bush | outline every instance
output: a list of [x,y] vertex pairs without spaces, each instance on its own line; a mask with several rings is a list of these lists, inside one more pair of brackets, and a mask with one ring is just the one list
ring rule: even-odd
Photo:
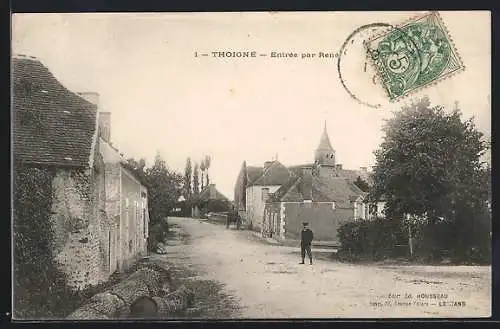
[[[454,263],[469,264],[491,264],[491,217],[488,210],[481,210],[467,216],[463,216],[450,221],[423,222],[418,224],[412,224],[412,233],[414,240],[414,258],[428,262],[434,262],[448,259]],[[349,261],[358,261],[363,259],[380,260],[389,257],[396,257],[403,250],[405,255],[409,255],[408,240],[408,228],[399,221],[380,218],[373,220],[359,220],[341,225],[338,230],[338,234],[341,246],[338,252],[339,259]],[[402,244],[403,249],[397,247]]]
[[423,224],[416,230],[415,239],[416,244],[415,249],[416,256],[428,261],[438,261],[444,259],[450,259],[453,263],[472,264],[491,264],[491,217],[487,210],[483,209],[467,216],[456,217],[453,221],[448,222],[444,221]]
[[338,257],[344,260],[356,261],[362,259],[368,259],[379,260],[388,257],[395,257],[397,252],[396,245],[403,236],[398,222],[380,218],[373,220],[364,220],[360,219],[353,222],[349,222],[342,225],[338,228],[338,234],[341,246]]

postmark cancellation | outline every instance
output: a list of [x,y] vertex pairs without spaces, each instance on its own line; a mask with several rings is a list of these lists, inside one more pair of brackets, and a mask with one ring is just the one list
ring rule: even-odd
[[391,27],[365,42],[366,51],[390,100],[395,101],[452,76],[461,71],[465,68],[450,36],[438,12],[431,12],[412,19],[398,27]]

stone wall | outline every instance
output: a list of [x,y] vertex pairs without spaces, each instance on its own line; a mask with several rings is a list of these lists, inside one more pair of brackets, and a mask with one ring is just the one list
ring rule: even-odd
[[347,208],[333,207],[333,203],[290,203],[284,203],[285,211],[285,216],[284,225],[286,238],[295,239],[300,238],[300,234],[303,222],[308,222],[310,228],[314,233],[314,240],[338,242],[337,230],[340,225],[345,222],[354,220],[354,208]]
[[81,289],[88,285],[94,285],[106,280],[117,270],[124,270],[134,262],[138,256],[146,253],[149,217],[147,209],[147,190],[129,173],[118,163],[105,163],[102,157],[97,153],[94,168],[85,170],[58,169],[52,184],[53,198],[51,222],[55,232],[53,251],[54,258],[68,277],[68,285],[76,289]]
[[111,274],[120,267],[119,260],[121,259],[120,248],[117,248],[121,242],[120,235],[120,209],[121,187],[120,183],[121,177],[121,165],[118,163],[113,164],[105,163],[105,196],[106,212],[110,222],[110,226],[108,234],[109,244],[109,259],[110,257],[109,270]]
[[104,198],[103,187],[104,171],[96,172],[90,169],[84,171],[59,169],[52,183],[53,194],[52,213],[51,220],[56,238],[53,253],[63,272],[68,275],[68,285],[76,289],[81,289],[88,285],[95,285],[107,279],[109,275],[106,265],[106,248],[102,231],[108,224],[105,214],[97,215],[103,205],[103,201],[97,203],[98,199]]

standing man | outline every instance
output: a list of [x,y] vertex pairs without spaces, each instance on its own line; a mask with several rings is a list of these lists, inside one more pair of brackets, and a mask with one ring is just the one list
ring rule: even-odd
[[304,262],[306,251],[308,256],[309,258],[311,266],[312,264],[312,258],[311,245],[313,238],[313,232],[309,229],[308,224],[307,222],[303,222],[303,229],[301,233],[301,256],[302,262],[299,264],[305,264]]

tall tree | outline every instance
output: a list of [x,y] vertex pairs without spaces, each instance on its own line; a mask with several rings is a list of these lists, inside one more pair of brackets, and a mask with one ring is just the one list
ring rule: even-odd
[[196,197],[197,197],[200,191],[199,186],[199,167],[198,163],[195,163],[193,171],[193,182],[192,187],[193,185],[193,196]]
[[139,171],[144,172],[146,164],[146,162],[144,158],[142,158],[137,161],[136,160],[132,158],[128,158],[127,161],[130,166]]
[[184,192],[186,200],[190,200],[191,195],[192,191],[191,185],[192,175],[192,166],[191,159],[188,157],[186,161],[184,176]]
[[207,155],[204,159],[204,165],[206,173],[205,175],[206,177],[206,185],[207,187],[210,183],[209,174],[209,169],[211,165],[211,157]]
[[462,122],[460,109],[455,109],[448,114],[441,105],[432,107],[428,98],[424,98],[409,106],[406,106],[385,124],[384,130],[386,135],[380,147],[376,152],[376,165],[374,171],[374,188],[375,196],[385,194],[387,199],[386,214],[394,218],[400,218],[405,214],[423,216],[432,222],[444,219],[454,222],[467,217],[473,218],[472,214],[484,205],[488,195],[487,186],[481,166],[480,158],[486,147],[482,133],[477,130],[471,118]]
[[236,210],[242,209],[246,209],[246,188],[248,183],[247,180],[247,170],[246,161],[244,161],[240,170],[235,186],[234,197],[234,201],[236,208]]
[[149,208],[152,224],[159,222],[163,218],[168,216],[181,194],[182,190],[183,176],[175,172],[168,169],[165,162],[161,157],[160,154],[157,154],[152,167],[145,170],[148,183],[148,188]]
[[132,171],[132,173],[136,175],[143,184],[147,184],[147,179],[145,170],[146,164],[146,162],[144,158],[139,159],[138,161],[132,158],[128,158],[125,167],[131,171]]
[[203,190],[204,186],[204,173],[206,169],[205,160],[206,159],[202,159],[200,162],[200,168],[201,180],[201,190]]

